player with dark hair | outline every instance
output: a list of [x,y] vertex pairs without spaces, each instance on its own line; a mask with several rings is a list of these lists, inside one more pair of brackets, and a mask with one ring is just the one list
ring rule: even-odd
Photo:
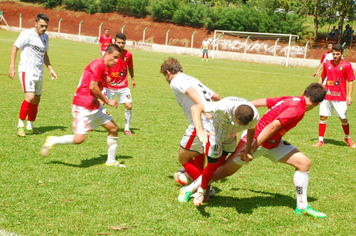
[[[352,105],[353,82],[355,78],[354,72],[351,64],[347,61],[343,59],[343,48],[340,44],[335,44],[332,49],[333,60],[324,63],[323,71],[319,81],[320,84],[324,84],[327,91],[327,94],[324,101],[321,103],[319,113],[320,117],[319,126],[319,139],[317,143],[312,146],[324,146],[324,136],[326,128],[327,118],[332,115],[333,110],[335,110],[342,124],[342,126],[345,136],[345,142],[352,148],[356,148],[355,142],[351,141],[349,123],[347,117],[347,106]],[[348,92],[346,91],[348,86]]]
[[[214,103],[202,104],[197,104],[191,107],[192,113],[193,121],[196,128],[197,134],[201,142],[205,144],[205,154],[207,155],[208,163],[202,172],[201,183],[195,196],[194,201],[194,205],[198,206],[203,205],[204,197],[206,201],[209,196],[207,189],[208,189],[208,185],[215,171],[225,160],[228,153],[233,153],[236,148],[236,136],[238,132],[246,129],[248,130],[247,149],[245,153],[245,159],[252,159],[252,154],[249,147],[251,146],[255,131],[255,127],[259,118],[259,114],[256,108],[251,103],[244,99],[235,97],[228,97]],[[182,187],[178,197],[178,201],[183,202],[187,202],[194,189],[195,190],[197,186]],[[201,118],[203,113],[212,113],[213,119],[213,125],[210,127],[205,127],[206,131],[203,128]]]
[[[205,157],[204,152],[203,145],[196,134],[196,130],[192,118],[191,107],[196,104],[210,104],[212,100],[216,101],[220,100],[220,96],[201,83],[200,81],[193,77],[183,73],[182,67],[178,60],[173,58],[169,58],[162,63],[160,71],[164,76],[172,89],[176,100],[182,108],[190,123],[180,143],[180,146],[178,154],[178,160],[185,169],[188,174],[193,180],[199,177],[202,173],[204,166]],[[208,125],[212,121],[205,117],[201,117],[203,126]]]
[[133,136],[130,130],[130,125],[132,114],[132,98],[130,89],[128,85],[128,72],[129,72],[131,79],[132,88],[135,88],[136,85],[134,77],[133,61],[131,52],[125,49],[126,41],[126,36],[122,33],[118,33],[115,37],[115,43],[123,51],[119,59],[118,63],[116,63],[114,67],[108,69],[110,79],[104,89],[105,96],[109,99],[114,99],[116,94],[118,96],[120,104],[124,103],[125,111],[125,121],[124,134],[129,136]]
[[86,66],[83,73],[78,87],[74,96],[72,109],[73,121],[74,135],[65,135],[60,137],[52,136],[48,136],[39,153],[43,156],[49,155],[50,151],[55,145],[64,144],[80,144],[84,142],[86,138],[86,134],[91,130],[101,126],[108,130],[109,134],[107,138],[108,152],[106,166],[125,167],[125,166],[116,161],[116,154],[118,143],[118,127],[113,121],[112,115],[108,114],[104,106],[100,104],[99,100],[108,105],[117,108],[118,104],[116,100],[107,99],[102,93],[103,86],[106,82],[107,78],[107,68],[112,67],[117,63],[122,52],[121,48],[114,44],[112,44],[107,47],[103,58],[95,59]]
[[106,47],[111,44],[113,43],[111,35],[109,35],[109,28],[105,28],[104,30],[104,34],[100,36],[99,41],[98,41],[100,45],[99,46],[99,52],[102,56],[102,58],[105,53]]
[[[49,18],[43,13],[37,15],[34,28],[22,31],[13,46],[10,55],[10,66],[8,75],[12,80],[16,74],[15,63],[18,50],[21,49],[21,57],[18,69],[18,74],[25,94],[25,98],[21,106],[19,117],[17,132],[18,136],[25,137],[26,133],[31,134],[39,134],[40,132],[34,128],[33,124],[36,119],[38,111],[38,107],[41,98],[43,85],[43,65],[45,64],[51,73],[52,79],[56,79],[57,76],[50,62],[47,52],[49,48],[49,44],[48,35],[45,33],[48,27]],[[24,124],[27,117],[28,121],[26,131],[24,128]]]
[[[302,96],[266,98],[257,99],[251,102],[256,107],[266,107],[269,109],[258,122],[255,129],[256,131],[254,136],[255,140],[251,148],[251,152],[254,158],[261,156],[265,156],[275,163],[284,163],[293,166],[295,170],[293,181],[296,189],[297,202],[297,206],[295,210],[297,214],[321,218],[325,218],[326,214],[316,211],[308,205],[307,198],[307,191],[309,180],[309,173],[311,162],[307,156],[282,138],[286,133],[297,125],[302,119],[307,111],[311,110],[322,102],[325,96],[326,92],[325,88],[321,85],[317,83],[313,83],[306,88]],[[222,179],[235,173],[244,165],[253,159],[246,159],[246,150],[248,146],[247,141],[248,134],[244,131],[234,153],[230,155],[225,163],[217,169],[212,179],[217,180]],[[197,181],[190,184],[195,186]]]

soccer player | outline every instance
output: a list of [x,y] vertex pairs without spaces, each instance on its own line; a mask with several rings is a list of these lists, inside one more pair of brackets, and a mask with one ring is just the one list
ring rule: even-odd
[[[204,154],[203,145],[196,134],[196,132],[192,118],[191,107],[196,104],[205,103],[203,104],[209,103],[213,100],[216,101],[220,100],[220,96],[201,83],[200,81],[193,77],[183,73],[182,67],[178,60],[173,58],[169,58],[162,63],[160,72],[164,75],[166,79],[173,91],[176,100],[182,108],[190,123],[180,143],[180,146],[178,154],[178,160],[183,166],[190,177],[194,180],[200,176],[204,167],[205,156]],[[203,128],[212,121],[203,116],[202,118]]]
[[100,43],[99,48],[99,52],[102,56],[103,57],[105,53],[106,47],[111,44],[113,43],[112,38],[109,34],[109,28],[105,28],[104,33],[104,34],[100,36],[99,43]]
[[[293,166],[295,170],[293,181],[296,189],[297,205],[295,211],[297,214],[321,218],[325,218],[326,214],[316,211],[308,205],[307,198],[307,191],[309,179],[309,173],[311,162],[307,156],[282,138],[288,131],[296,126],[302,119],[306,111],[309,111],[318,105],[324,99],[326,92],[325,88],[321,84],[313,83],[306,88],[302,96],[266,98],[257,99],[251,102],[256,107],[266,107],[269,109],[257,123],[255,135],[255,141],[252,148],[253,157],[265,156],[275,163],[284,163]],[[229,156],[224,165],[220,166],[214,174],[212,179],[216,180],[224,178],[233,174],[250,161],[250,159],[245,160],[241,153],[246,147],[246,134],[243,133],[235,152]]]
[[[20,111],[17,131],[17,135],[21,137],[26,137],[26,134],[39,134],[40,132],[34,128],[34,122],[37,116],[43,85],[43,65],[45,64],[51,73],[52,79],[56,79],[57,76],[51,64],[47,52],[49,48],[49,44],[48,35],[45,33],[48,27],[49,18],[44,14],[42,13],[37,15],[35,22],[35,27],[21,32],[14,44],[11,51],[10,58],[10,65],[8,75],[12,80],[16,74],[15,63],[18,50],[21,49],[21,56],[18,68],[18,74],[25,94],[25,98],[21,106]],[[26,131],[24,128],[25,119],[28,118]]]
[[208,50],[209,52],[210,45],[207,38],[206,37],[204,41],[203,41],[201,46],[202,50],[202,62],[204,59],[204,55],[206,55],[206,60],[208,63]]
[[[196,104],[191,108],[193,121],[196,128],[197,134],[201,142],[205,144],[205,154],[207,155],[208,163],[202,173],[201,183],[195,196],[194,201],[194,205],[199,206],[203,204],[204,199],[204,195],[206,195],[206,201],[209,195],[207,194],[208,185],[216,169],[224,162],[227,155],[234,152],[236,148],[236,137],[237,133],[245,129],[248,129],[247,148],[244,158],[247,159],[252,159],[252,153],[249,151],[251,146],[255,132],[255,127],[259,118],[259,114],[256,108],[251,103],[244,99],[235,97],[228,97],[214,103]],[[202,113],[212,113],[214,118],[213,121],[213,127],[210,131],[208,127],[209,134],[204,130],[201,121]],[[181,188],[178,198],[178,201],[183,202],[187,202],[192,192],[189,186]]]
[[130,130],[130,125],[132,114],[132,98],[130,90],[128,86],[128,70],[131,78],[132,88],[135,88],[136,85],[134,77],[133,61],[131,51],[125,50],[126,38],[125,34],[119,32],[115,37],[115,44],[119,46],[122,51],[122,53],[117,64],[113,67],[108,69],[110,80],[104,89],[104,93],[108,99],[114,99],[116,94],[118,96],[120,104],[124,103],[125,111],[125,123],[124,134],[129,136],[133,136]]
[[[349,123],[347,117],[347,106],[352,105],[353,82],[355,78],[354,72],[351,64],[347,61],[343,59],[343,48],[340,44],[335,44],[332,49],[333,60],[324,63],[322,75],[319,80],[320,84],[324,83],[327,93],[325,100],[321,103],[319,113],[320,117],[319,126],[319,138],[317,143],[312,146],[324,146],[324,136],[326,128],[327,118],[332,115],[333,110],[335,110],[342,124],[342,126],[345,136],[345,142],[352,148],[356,148],[355,142],[351,141]],[[348,86],[348,92],[346,91]]]
[[95,59],[86,66],[83,73],[78,87],[73,99],[72,113],[73,117],[73,121],[74,135],[65,135],[60,137],[52,136],[48,136],[39,153],[43,156],[47,156],[55,145],[64,144],[80,144],[85,141],[87,132],[100,126],[102,126],[109,131],[109,135],[107,138],[108,152],[106,166],[126,167],[115,160],[118,143],[118,127],[113,121],[112,115],[108,114],[104,106],[99,103],[99,99],[105,104],[117,108],[118,104],[116,100],[107,99],[101,92],[107,79],[107,67],[113,67],[118,61],[122,51],[117,45],[112,44],[107,47],[103,58]]
[[334,59],[332,57],[332,48],[334,44],[335,43],[329,42],[327,45],[327,50],[323,55],[320,61],[320,63],[317,69],[312,76],[315,77],[318,75],[319,75],[320,70],[323,68],[323,65],[326,61]]

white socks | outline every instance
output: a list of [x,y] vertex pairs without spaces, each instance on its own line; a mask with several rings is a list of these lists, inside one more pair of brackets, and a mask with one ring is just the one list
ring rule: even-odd
[[33,129],[33,125],[34,121],[27,121],[27,128],[28,130],[32,130]]
[[125,108],[125,126],[124,130],[129,130],[131,120],[132,114],[132,110],[126,110]]
[[107,138],[108,152],[107,160],[107,164],[112,164],[116,162],[116,155],[118,144],[118,137],[112,137],[108,136]]
[[308,206],[307,197],[307,191],[309,179],[309,172],[305,172],[295,171],[294,176],[294,184],[296,189],[297,203],[297,207],[300,209],[304,209]]
[[18,128],[23,127],[24,127],[24,120],[19,119],[18,124]]
[[55,145],[60,144],[73,144],[74,135],[65,135],[63,136],[58,137],[54,136],[53,135],[50,139],[50,142]]
[[185,187],[186,192],[187,191],[191,191],[192,193],[196,191],[198,188],[199,187],[201,186],[202,180],[202,175],[201,175],[189,185]]

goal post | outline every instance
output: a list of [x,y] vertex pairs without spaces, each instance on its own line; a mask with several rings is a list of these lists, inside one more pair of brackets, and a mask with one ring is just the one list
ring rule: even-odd
[[[251,32],[237,31],[215,30],[214,33],[213,46],[212,59],[214,59],[215,55],[219,50],[219,49],[223,49],[230,46],[229,51],[237,51],[238,49],[243,50],[243,53],[246,53],[249,45],[249,40],[261,40],[259,39],[268,40],[274,40],[275,44],[274,47],[274,51],[269,51],[269,53],[276,55],[277,43],[278,41],[282,40],[286,42],[288,41],[288,45],[286,53],[286,68],[288,65],[290,55],[291,45],[292,40],[299,39],[298,35],[289,34],[267,33]],[[228,36],[223,38],[230,38],[225,40],[220,39],[223,35]],[[223,41],[225,43],[219,46]],[[227,45],[230,43],[232,45]],[[253,46],[256,47],[256,45]]]

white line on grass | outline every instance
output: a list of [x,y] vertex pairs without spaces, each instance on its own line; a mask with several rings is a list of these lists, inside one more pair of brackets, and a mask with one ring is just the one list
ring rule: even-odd
[[3,236],[21,236],[19,234],[8,232],[5,231],[0,229],[0,235]]

